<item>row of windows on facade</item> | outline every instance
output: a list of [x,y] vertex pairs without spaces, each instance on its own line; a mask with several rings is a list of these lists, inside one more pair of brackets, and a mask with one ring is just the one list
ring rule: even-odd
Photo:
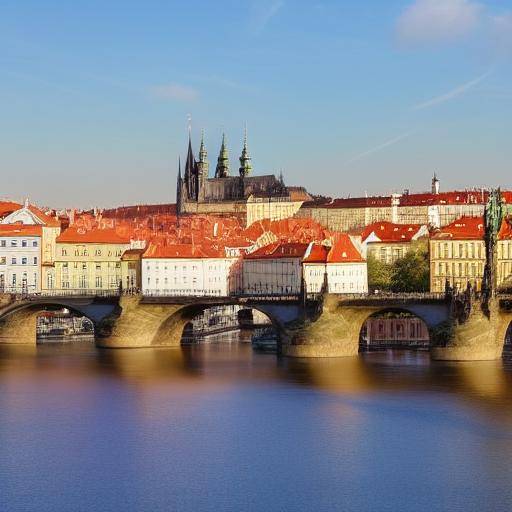
[[[188,280],[187,281],[187,276],[183,276],[183,277],[179,279],[175,276],[173,279],[174,284],[177,285],[179,280],[180,283],[187,284]],[[206,280],[210,283],[220,283],[221,281],[220,277],[214,276],[215,277],[210,277]],[[197,277],[192,277],[192,284],[197,284],[198,280]],[[161,280],[157,277],[155,279],[155,285],[159,285]],[[166,276],[163,280],[165,285],[169,284],[169,280]],[[152,281],[151,277],[146,278],[149,286]]]
[[483,242],[466,244],[462,243],[451,243],[446,242],[442,243],[434,243],[433,248],[434,258],[475,258],[482,259],[484,256],[484,251]]
[[[25,240],[21,240],[21,245],[18,245],[18,240],[13,238],[10,242],[9,246],[12,247],[29,247],[29,241]],[[0,247],[8,247],[7,240],[3,239],[1,240],[0,241]],[[37,240],[33,240],[31,246],[34,247],[38,247],[38,242]]]
[[[146,269],[149,273],[152,269],[159,272],[160,267],[158,262],[153,263],[147,262]],[[184,264],[181,268],[183,272],[196,271],[198,270],[198,266],[193,264],[190,268]],[[178,272],[180,268],[178,265],[170,266],[169,267],[166,263],[161,270],[167,271],[174,269],[174,271]],[[223,267],[216,265],[208,265],[208,271],[214,271],[221,270]]]
[[[120,268],[122,263],[118,262],[110,262],[108,263],[107,264],[107,268],[111,269],[116,268]],[[64,262],[63,264],[62,262],[62,268],[64,272],[68,272],[69,266],[68,262]],[[102,270],[102,264],[100,263],[94,263],[96,271],[97,270]],[[85,263],[85,262],[80,264],[82,269],[85,270],[88,268],[88,263]],[[78,261],[73,263],[73,268],[78,269],[79,265]]]
[[[77,288],[76,287],[84,289],[89,288],[89,281],[88,276],[82,276],[79,276],[73,280],[73,288]],[[121,283],[121,276],[110,276],[110,278],[108,281],[110,288],[117,288]],[[103,281],[102,277],[97,276],[95,279],[95,288],[103,288]],[[66,289],[70,288],[70,280],[62,280],[62,288]],[[54,286],[52,281],[52,286],[48,286],[51,288]]]
[[[85,248],[81,250],[75,248],[74,255],[77,256],[81,256],[88,257],[89,255],[89,251]],[[120,258],[122,254],[122,250],[117,250],[114,254],[112,251],[108,251],[107,256],[110,257],[115,256]],[[94,252],[94,256],[102,256],[102,252],[101,249],[96,249]],[[62,247],[61,251],[61,255],[63,256],[67,256],[67,249]]]
[[[16,265],[18,264],[25,265],[29,264],[30,257],[23,257],[19,258],[15,257],[11,257],[11,265]],[[0,265],[6,265],[7,263],[7,257],[1,255],[0,260]],[[38,260],[37,256],[32,258],[33,263],[31,264],[36,265],[38,264]],[[17,262],[19,261],[20,263]]]
[[[360,267],[358,268],[354,268],[347,270],[341,270],[337,268],[333,269],[329,269],[327,272],[329,276],[342,276],[340,277],[349,276],[363,276],[367,275],[365,271],[366,267],[362,268]],[[324,276],[325,272],[324,268],[313,268],[309,270],[308,275],[312,277],[317,276],[315,277]]]
[[[28,286],[28,276],[26,272],[20,274],[20,279],[18,279],[18,273],[11,273],[11,286],[16,287],[20,282],[22,286]],[[5,278],[4,274],[0,274],[0,286],[2,289],[5,285]],[[36,286],[37,280],[38,282],[38,277],[37,273],[33,273],[33,285],[31,286]]]
[[483,274],[483,263],[472,263],[471,265],[468,263],[444,263],[440,262],[433,265],[433,272],[435,276],[457,276],[463,277],[468,276],[475,277]]

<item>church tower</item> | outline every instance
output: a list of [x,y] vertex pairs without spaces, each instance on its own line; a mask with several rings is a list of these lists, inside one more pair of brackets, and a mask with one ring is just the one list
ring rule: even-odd
[[193,200],[197,200],[198,184],[198,179],[197,164],[193,153],[190,132],[189,135],[189,140],[187,156],[185,167],[185,176],[184,176],[187,192],[187,199]]
[[225,138],[225,134],[223,134],[221,147],[217,163],[215,177],[218,178],[223,178],[228,177],[230,173],[229,168],[229,158],[228,151],[226,145]]
[[209,175],[209,164],[207,158],[207,152],[204,143],[204,132],[202,132],[199,153],[199,160],[197,163],[198,185],[198,201],[204,201],[206,192],[206,186]]
[[432,179],[432,185],[431,190],[432,194],[437,195],[440,193],[440,182],[435,172]]
[[251,158],[249,155],[247,144],[247,131],[245,131],[244,138],[242,153],[239,159],[240,163],[239,173],[241,178],[244,178],[248,176],[252,173],[252,167]]

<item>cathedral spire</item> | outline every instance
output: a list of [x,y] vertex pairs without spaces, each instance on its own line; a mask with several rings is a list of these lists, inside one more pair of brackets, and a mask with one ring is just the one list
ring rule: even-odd
[[242,153],[239,160],[240,164],[239,173],[241,177],[246,177],[250,175],[252,171],[252,167],[251,158],[249,155],[247,141],[247,126],[244,132],[244,139]]
[[221,147],[217,163],[215,177],[217,178],[221,178],[229,176],[229,158],[228,151],[226,145],[225,135],[223,132]]
[[204,142],[204,130],[202,130],[201,133],[201,139],[199,153],[199,162],[202,163],[206,163],[207,161],[207,153]]

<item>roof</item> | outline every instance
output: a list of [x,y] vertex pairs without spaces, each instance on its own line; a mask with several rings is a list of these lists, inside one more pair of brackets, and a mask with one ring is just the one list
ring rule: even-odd
[[129,249],[125,250],[121,257],[122,261],[136,261],[140,259],[145,251],[145,249]]
[[310,248],[303,261],[305,263],[327,263],[327,264],[364,262],[365,261],[348,234],[344,233],[337,233],[332,241],[332,245],[329,246],[324,244],[314,243],[311,244]]
[[377,222],[365,227],[361,234],[361,240],[364,242],[373,232],[381,242],[393,243],[400,242],[411,242],[422,228],[426,229],[426,226],[419,224],[397,224],[385,221]]
[[56,240],[57,243],[81,243],[104,244],[128,244],[131,242],[128,238],[120,236],[115,229],[99,229],[87,230],[79,228],[70,227],[58,236]]
[[440,229],[433,233],[432,238],[437,239],[468,240],[483,240],[484,236],[484,221],[483,217],[473,217],[463,216],[450,224]]
[[13,224],[0,224],[0,237],[6,237],[41,236],[42,232],[42,228],[41,225],[35,225]]
[[148,247],[145,251],[142,257],[145,259],[157,258],[168,259],[187,259],[220,258],[224,258],[225,256],[224,251],[218,248],[188,244],[174,244],[150,243]]
[[309,244],[307,243],[289,243],[275,242],[265,246],[251,253],[244,256],[245,259],[266,259],[289,258],[303,258],[308,248]]
[[11,213],[21,208],[22,206],[23,205],[14,202],[8,201],[0,201],[0,217],[6,216],[6,215]]
[[48,215],[40,209],[32,205],[28,205],[28,210],[34,214],[45,226],[52,227],[61,227],[59,220],[56,217]]

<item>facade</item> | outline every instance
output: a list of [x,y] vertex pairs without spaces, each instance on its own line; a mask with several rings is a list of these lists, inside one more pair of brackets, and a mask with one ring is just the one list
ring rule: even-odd
[[122,285],[121,259],[126,250],[130,248],[130,241],[118,235],[115,230],[111,229],[85,231],[81,229],[69,228],[56,239],[56,252],[54,268],[52,279],[48,281],[48,287],[57,289],[92,290],[112,290],[119,289]]
[[372,257],[383,263],[390,264],[405,256],[413,246],[413,242],[423,241],[427,250],[429,233],[427,225],[409,224],[396,224],[388,222],[377,222],[366,227],[361,234],[361,243],[363,256],[368,257]]
[[226,256],[223,250],[186,244],[160,245],[150,244],[142,257],[142,268],[141,277],[143,294],[152,294],[198,295],[203,296],[228,296],[238,288],[240,280],[239,269],[239,258]]
[[310,244],[303,260],[303,273],[306,291],[308,293],[320,293],[326,283],[328,293],[345,294],[359,294],[368,292],[367,266],[365,261],[352,240],[347,234],[339,234],[334,239],[322,244],[314,243]]
[[265,218],[278,220],[292,216],[298,211],[304,200],[312,199],[305,190],[297,187],[290,190],[284,184],[283,177],[277,178],[273,175],[253,176],[251,159],[245,138],[240,159],[240,167],[237,175],[231,175],[229,157],[225,137],[223,137],[214,177],[209,178],[209,164],[203,137],[199,151],[199,160],[195,160],[190,137],[183,177],[180,166],[177,182],[177,215],[191,214],[229,215],[241,218],[246,225]]
[[251,295],[296,294],[301,293],[302,279],[302,262],[310,244],[302,243],[291,243],[275,242],[244,256],[242,285],[243,293]]
[[130,248],[123,253],[121,257],[121,280],[123,289],[130,291],[136,291],[142,289],[141,266],[142,256],[145,250],[146,249]]
[[484,222],[482,217],[463,217],[432,234],[430,240],[430,286],[431,292],[443,292],[447,282],[452,287],[463,291],[469,283],[477,292],[481,290],[485,261]]
[[40,286],[43,290],[48,288],[48,283],[52,284],[55,257],[56,253],[56,240],[61,231],[61,225],[57,218],[51,216],[46,214],[26,201],[23,207],[16,210],[4,217],[0,222],[1,225],[9,225],[40,226],[41,231],[40,278]]
[[508,216],[503,221],[498,235],[497,250],[497,283],[498,287],[504,288],[509,292],[512,288],[512,217]]
[[41,277],[41,247],[42,227],[38,225],[4,225],[0,224],[0,293],[36,293],[40,291]]
[[[332,199],[323,198],[304,203],[296,215],[300,217],[313,219],[329,229],[339,231],[350,231],[362,228],[376,222],[388,222],[396,224],[417,224],[437,228],[446,226],[463,216],[483,216],[489,193],[485,190],[473,190],[441,192],[438,177],[433,175],[431,192],[421,193],[410,193],[406,191],[400,194],[392,194],[388,196],[381,196]],[[510,194],[505,192],[503,197],[510,199]]]

